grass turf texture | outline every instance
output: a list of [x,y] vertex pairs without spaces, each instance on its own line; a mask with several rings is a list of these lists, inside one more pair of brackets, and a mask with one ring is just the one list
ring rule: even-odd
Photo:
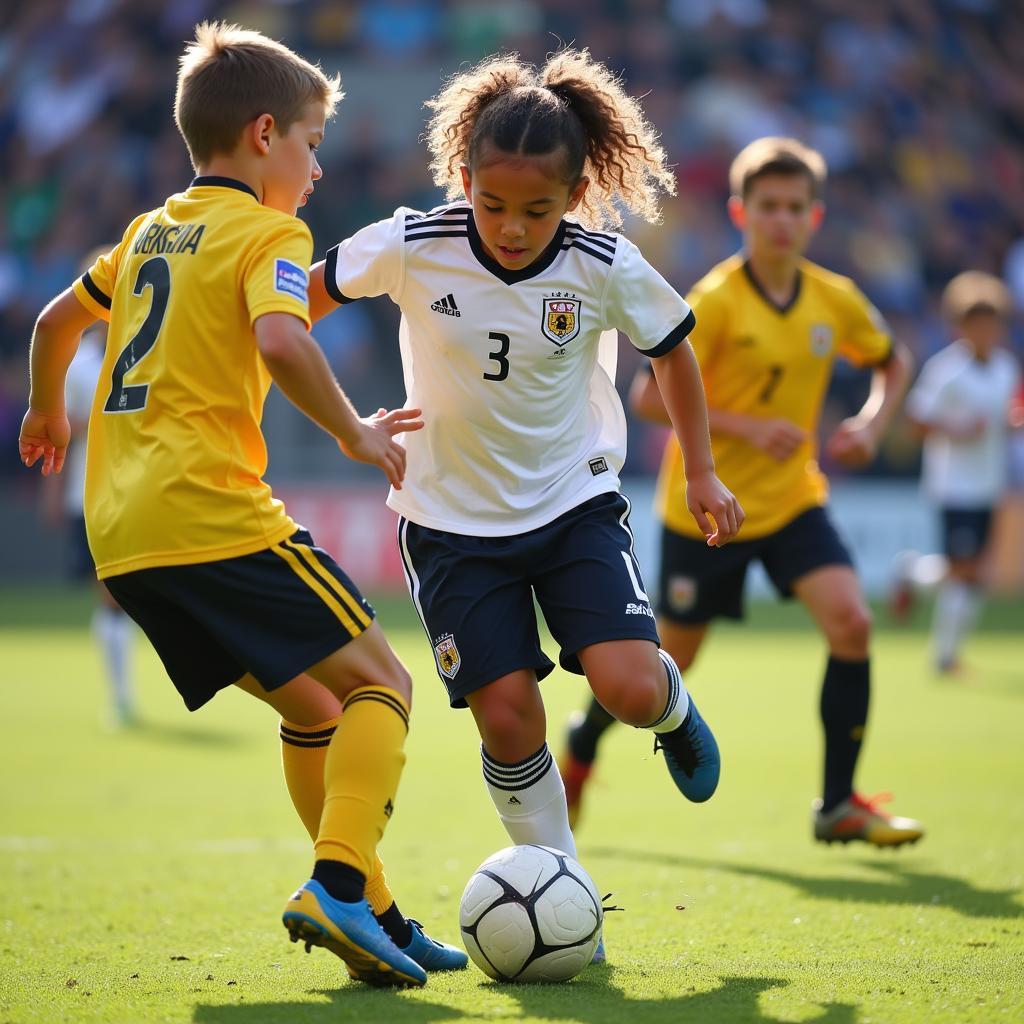
[[[937,681],[926,668],[921,617],[909,630],[878,629],[875,647],[874,705],[859,782],[863,792],[894,788],[894,810],[922,818],[929,833],[919,846],[894,852],[811,843],[808,806],[819,785],[820,743],[816,704],[824,653],[800,608],[756,607],[746,627],[718,626],[689,680],[723,748],[723,782],[716,799],[698,808],[680,799],[647,736],[622,727],[610,734],[578,837],[583,863],[626,913],[610,915],[605,929],[610,961],[561,986],[503,986],[475,971],[433,976],[423,991],[381,992],[348,981],[339,960],[289,944],[278,915],[289,892],[309,875],[310,852],[281,780],[274,715],[241,693],[227,692],[196,716],[185,713],[150,649],[139,639],[136,662],[143,727],[116,734],[104,729],[99,661],[86,627],[90,599],[84,593],[0,590],[0,654],[4,728],[0,765],[0,1024],[71,1021],[261,1024],[350,1021],[401,1024],[494,1021],[557,1024],[811,1022],[987,1022],[1024,1020],[1022,725],[1024,706],[1024,606],[1008,602],[992,608],[966,650],[973,672],[964,682]],[[508,843],[480,781],[476,737],[470,715],[448,710],[420,626],[404,601],[382,602],[381,619],[418,681],[407,771],[382,852],[401,906],[439,937],[458,942],[457,907],[463,885],[480,860]],[[583,683],[557,672],[545,685],[552,745],[560,748],[564,715],[584,699]]]

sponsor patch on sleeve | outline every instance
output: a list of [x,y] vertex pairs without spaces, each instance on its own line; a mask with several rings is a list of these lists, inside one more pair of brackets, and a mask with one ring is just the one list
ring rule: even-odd
[[289,295],[304,303],[308,303],[308,274],[305,269],[286,259],[279,258],[275,260],[274,281],[274,287],[277,292]]

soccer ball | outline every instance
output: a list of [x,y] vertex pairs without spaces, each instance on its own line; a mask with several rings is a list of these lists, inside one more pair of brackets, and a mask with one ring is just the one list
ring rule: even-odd
[[571,979],[590,963],[601,936],[603,913],[601,900],[592,879],[574,858],[558,850],[540,845],[522,845],[503,849],[484,861],[467,883],[460,903],[460,924],[465,946],[476,965],[487,975],[499,981],[551,982]]

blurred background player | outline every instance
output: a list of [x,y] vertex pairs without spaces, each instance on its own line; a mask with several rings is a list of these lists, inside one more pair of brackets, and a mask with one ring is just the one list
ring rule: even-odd
[[[801,600],[827,641],[829,654],[822,685],[820,708],[825,745],[822,797],[813,804],[814,838],[892,845],[918,840],[924,831],[916,821],[887,815],[878,804],[855,793],[853,779],[867,720],[870,688],[869,636],[872,619],[850,556],[827,513],[827,482],[818,465],[817,427],[834,360],[840,356],[858,366],[876,366],[869,397],[859,412],[839,425],[826,444],[829,456],[848,467],[868,465],[906,390],[912,359],[903,345],[893,342],[884,321],[854,283],[803,258],[825,214],[821,196],[827,170],[822,155],[792,138],[765,137],[742,149],[731,165],[729,213],[743,237],[744,250],[715,267],[687,296],[698,321],[691,337],[705,383],[715,465],[741,501],[747,515],[742,538],[719,551],[709,551],[685,514],[686,479],[675,441],[668,441],[659,478],[658,515],[662,523],[658,623],[662,643],[683,670],[691,666],[715,617],[742,619],[744,582],[749,562],[759,559],[781,597]],[[600,738],[612,720],[596,701],[570,724],[563,766],[567,795],[577,814]],[[641,368],[630,396],[635,411],[650,420],[666,421],[656,379]]]
[[[922,486],[939,513],[946,572],[938,588],[933,615],[931,650],[935,669],[942,674],[958,669],[961,644],[976,619],[984,592],[983,570],[995,510],[1007,488],[1009,464],[1008,438],[1011,425],[1020,425],[1020,411],[1014,396],[1021,382],[1020,367],[1013,355],[1003,347],[1012,306],[1011,294],[999,278],[979,271],[966,271],[950,281],[942,296],[942,311],[955,335],[953,342],[925,363],[907,401],[907,414],[923,440]],[[913,563],[903,565],[900,585],[906,597],[927,568]]]
[[345,455],[381,469],[394,487],[401,487],[406,455],[392,435],[423,426],[415,409],[359,418],[311,336],[307,289],[313,239],[296,214],[323,175],[315,153],[341,94],[340,84],[281,44],[226,23],[202,23],[181,59],[174,114],[197,174],[188,188],[130,222],[118,244],[43,309],[31,341],[31,392],[18,441],[22,462],[60,473],[70,439],[64,381],[82,331],[99,319],[110,323],[106,353],[90,416],[85,507],[89,543],[99,578],[148,636],[187,708],[197,710],[224,689],[235,685],[280,713],[284,773],[297,811],[314,838],[312,877],[287,900],[282,920],[293,940],[326,947],[344,960],[352,977],[376,984],[424,985],[427,970],[466,966],[463,951],[434,942],[396,910],[376,849],[394,809],[408,729],[412,681],[374,619],[374,611],[342,569],[291,519],[264,479],[268,459],[260,419],[272,379],[298,408],[330,434]]
[[[102,366],[107,332],[106,324],[98,322],[85,331],[68,371],[65,389],[66,408],[71,431],[77,442],[69,450],[63,474],[49,478],[43,493],[46,520],[51,526],[64,525],[69,545],[69,568],[74,580],[87,581],[97,596],[91,627],[101,652],[107,685],[107,707],[109,724],[117,728],[137,723],[137,711],[130,660],[135,627],[104,585],[97,583],[95,566],[89,549],[84,514],[86,443],[89,415]],[[82,271],[87,270],[97,258],[112,247],[108,246],[97,250],[82,264]]]

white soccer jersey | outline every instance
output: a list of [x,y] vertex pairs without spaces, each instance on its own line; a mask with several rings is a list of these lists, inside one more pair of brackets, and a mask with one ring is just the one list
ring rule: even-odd
[[687,303],[643,258],[636,246],[620,235],[587,231],[563,220],[549,248],[528,267],[506,271],[484,250],[468,202],[442,206],[426,214],[400,207],[392,217],[366,227],[327,253],[325,286],[338,303],[386,293],[402,310],[400,341],[408,406],[423,409],[424,429],[398,437],[409,453],[403,489],[389,493],[389,507],[421,526],[476,536],[514,535],[538,528],[599,493],[617,490],[626,446],[626,420],[614,385],[617,328],[627,334],[636,348],[653,358],[665,354],[690,334],[695,319]]
[[926,493],[938,503],[951,508],[985,507],[994,504],[1005,490],[1008,472],[1008,411],[1019,381],[1019,367],[1013,356],[1003,349],[995,349],[985,363],[977,360],[968,344],[957,340],[928,360],[908,398],[907,407],[912,418],[925,423],[965,426],[979,420],[985,421],[981,435],[969,440],[955,440],[944,434],[937,433],[926,436],[923,455],[923,483]]

